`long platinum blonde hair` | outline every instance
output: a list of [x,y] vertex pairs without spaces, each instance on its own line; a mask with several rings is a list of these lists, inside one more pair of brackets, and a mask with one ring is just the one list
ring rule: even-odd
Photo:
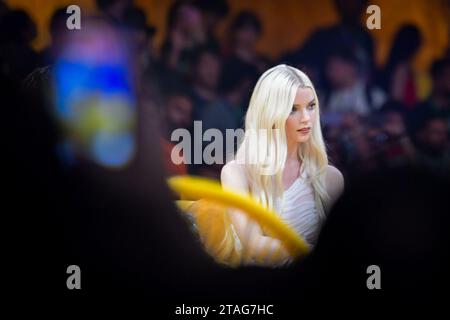
[[[301,172],[306,174],[307,181],[311,183],[314,193],[317,212],[321,221],[325,218],[326,206],[328,197],[325,185],[325,174],[328,162],[325,146],[320,126],[319,103],[316,92],[312,83],[306,74],[293,67],[282,64],[267,70],[259,79],[252,94],[245,120],[245,136],[237,151],[236,158],[238,162],[243,163],[249,184],[250,194],[262,205],[272,210],[279,211],[277,197],[282,197],[284,189],[282,182],[282,176],[287,156],[287,141],[285,129],[285,123],[292,109],[298,88],[310,88],[313,92],[317,108],[315,121],[312,125],[311,136],[307,141],[299,145],[298,154],[301,164]],[[271,154],[270,167],[268,171],[267,161],[261,161],[262,158],[267,159],[267,154]],[[264,135],[258,134],[247,134],[251,132],[264,132]]]

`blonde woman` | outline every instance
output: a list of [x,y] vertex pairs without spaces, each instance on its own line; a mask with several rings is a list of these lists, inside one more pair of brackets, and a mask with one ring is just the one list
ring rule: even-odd
[[[279,65],[266,71],[257,82],[251,98],[245,121],[245,137],[238,150],[235,158],[223,167],[221,175],[222,186],[245,194],[249,194],[264,206],[277,212],[281,218],[302,236],[310,246],[314,246],[321,226],[325,219],[328,211],[343,191],[344,185],[343,177],[339,170],[328,164],[326,150],[321,131],[318,99],[313,85],[308,77],[298,69],[285,65]],[[268,253],[281,252],[283,261],[289,261],[289,255],[277,239],[267,236],[258,224],[250,221],[240,211],[234,210],[230,212],[231,221],[242,246],[252,261],[257,261],[260,256]],[[269,164],[263,156],[270,154]],[[264,134],[246,134],[251,131]]]

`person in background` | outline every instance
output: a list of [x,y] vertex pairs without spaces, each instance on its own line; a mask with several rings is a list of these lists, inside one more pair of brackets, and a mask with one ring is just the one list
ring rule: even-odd
[[255,77],[251,74],[246,73],[245,70],[241,70],[235,73],[235,82],[221,82],[220,88],[221,98],[219,103],[226,105],[233,115],[234,120],[236,128],[243,128],[244,124],[244,117],[248,107],[248,103],[251,94],[251,90],[254,86],[257,80],[257,77]]
[[[370,138],[379,134],[380,130],[379,124],[373,125],[368,117],[363,117],[356,113],[348,113],[342,116],[342,120],[340,126],[340,138],[342,146],[343,154],[342,162],[348,174],[353,175],[374,171],[379,167],[379,146],[372,143],[373,139]],[[380,140],[376,139],[377,143]]]
[[408,132],[404,116],[404,106],[398,102],[394,101],[389,101],[383,105],[377,116],[379,123],[379,132],[375,135],[371,136],[371,141],[378,146],[381,154],[380,165],[390,168],[395,167],[404,167],[415,162],[415,149]]
[[210,47],[202,46],[195,51],[192,56],[192,62],[190,70],[190,76],[189,80],[191,96],[191,99],[193,103],[193,120],[199,120],[205,109],[212,103],[216,102],[219,98],[219,92],[218,92],[221,73],[222,68],[219,53]]
[[[163,161],[168,175],[180,175],[187,174],[187,165],[184,163],[175,163],[178,162],[182,162],[185,155],[181,153],[181,150],[173,150],[177,147],[171,140],[171,136],[173,131],[180,128],[188,129],[192,123],[192,103],[188,94],[184,89],[178,88],[172,88],[165,94],[164,101],[164,107],[161,111],[161,118],[163,121],[161,138],[160,140],[162,148]],[[176,155],[177,157],[174,162],[171,155]]]
[[298,48],[284,55],[292,64],[297,65],[302,61],[306,61],[311,70],[308,75],[316,74],[316,85],[319,90],[326,86],[325,73],[325,64],[329,55],[336,47],[340,46],[344,47],[353,52],[362,78],[368,82],[372,82],[375,68],[374,55],[374,41],[366,26],[361,23],[361,16],[365,13],[367,6],[367,0],[334,0],[334,6],[340,19],[339,22],[331,26],[321,28],[316,31]]
[[50,19],[49,31],[51,38],[51,43],[45,48],[40,52],[40,65],[43,66],[49,65],[54,63],[64,45],[68,35],[66,24],[67,18],[66,7],[62,7],[56,10],[55,10]]
[[450,57],[440,59],[434,62],[431,68],[431,72],[433,87],[429,101],[429,102],[436,111],[440,110],[445,111],[448,113],[450,112]]
[[325,105],[326,112],[337,113],[343,113],[354,112],[360,115],[365,116],[379,109],[386,99],[384,92],[378,88],[373,86],[362,77],[358,65],[358,60],[352,50],[344,47],[340,47],[331,52],[328,57],[326,63],[326,79],[329,84],[329,88],[326,93],[323,101]]
[[125,16],[125,12],[129,7],[133,5],[133,0],[96,0],[96,4],[102,15],[114,25],[117,27],[123,26]]
[[308,75],[308,76],[313,82],[318,84],[317,89],[319,93],[323,91],[323,85],[321,76],[320,72],[321,70],[316,66],[315,61],[317,53],[314,53],[301,50],[296,51],[291,51],[284,54],[282,56],[279,60],[280,63],[285,63],[293,66],[299,69],[303,72]]
[[203,17],[203,21],[206,33],[206,37],[205,44],[210,47],[214,48],[215,50],[220,51],[221,47],[220,43],[217,37],[217,33],[218,25],[229,12],[229,6],[226,0],[198,0],[193,3],[201,10]]
[[341,137],[341,129],[337,126],[324,126],[323,131],[324,136],[324,140],[327,146],[329,159],[333,163],[337,166],[343,168],[342,158],[343,160]]
[[387,93],[394,99],[404,104],[407,109],[413,109],[419,101],[419,90],[416,81],[416,76],[413,70],[413,60],[420,48],[422,43],[422,36],[419,29],[414,25],[403,25],[396,34],[386,63],[381,73],[379,82],[384,88]]
[[0,0],[0,20],[8,11],[9,13],[9,9],[8,7],[5,3],[4,0]]
[[184,78],[188,72],[190,67],[192,53],[200,46],[204,45],[206,40],[206,32],[202,14],[199,8],[193,2],[187,1],[182,1],[178,0],[170,7],[166,21],[166,37],[162,45],[160,52],[161,73],[169,80],[174,82]]
[[[415,312],[416,308],[409,308],[412,304],[424,307],[424,311],[436,310],[440,304],[446,310],[445,297],[438,293],[447,288],[449,277],[449,235],[447,227],[449,223],[450,202],[448,197],[449,183],[413,168],[394,168],[383,172],[373,172],[359,176],[347,183],[346,191],[334,208],[321,232],[320,238],[314,251],[304,265],[304,287],[308,288],[308,300],[315,301],[361,301],[367,307],[382,306],[388,309],[409,310]],[[369,290],[369,265],[381,268],[381,290]],[[351,288],[362,288],[359,292]]]
[[[220,94],[218,100],[207,105],[202,111],[199,118],[202,122],[202,127],[204,132],[209,129],[219,130],[224,138],[222,141],[222,152],[223,160],[216,163],[199,166],[197,173],[204,176],[219,180],[221,170],[226,161],[227,156],[234,153],[238,146],[238,138],[233,138],[233,150],[227,150],[227,130],[231,129],[234,135],[238,136],[239,132],[235,130],[243,127],[244,117],[244,113],[247,109],[244,105],[249,98],[248,96],[255,79],[250,79],[247,74],[244,72],[237,75],[236,83],[229,84],[231,87],[221,87]],[[204,149],[208,142],[203,144]]]
[[223,65],[222,83],[227,86],[236,81],[236,74],[243,72],[247,73],[250,77],[256,78],[266,70],[269,64],[268,59],[264,57],[256,51],[256,45],[262,34],[263,30],[261,21],[256,15],[248,11],[242,11],[232,20],[229,32],[229,37],[227,45],[224,49],[225,59]]
[[409,119],[412,130],[416,130],[416,126],[420,123],[421,119],[431,112],[440,114],[442,118],[446,121],[447,128],[450,128],[450,58],[444,58],[436,60],[432,65],[430,72],[432,80],[432,88],[430,96],[416,107],[414,111],[410,113]]
[[156,59],[153,44],[153,38],[156,31],[155,27],[148,25],[145,13],[142,9],[133,6],[126,9],[124,15],[124,28],[125,38],[128,42],[132,53],[136,77],[150,77],[153,83],[145,83],[146,85],[153,86],[157,86],[158,81],[156,81],[158,75],[157,74]]
[[37,35],[36,25],[25,10],[13,10],[6,13],[0,21],[0,72],[4,73],[7,77],[20,81],[37,67],[39,63],[39,56],[32,47],[31,44]]
[[450,178],[450,148],[447,121],[438,115],[432,113],[423,119],[422,125],[416,135],[417,151],[417,164],[420,168],[424,168],[428,172],[438,177],[443,177]]

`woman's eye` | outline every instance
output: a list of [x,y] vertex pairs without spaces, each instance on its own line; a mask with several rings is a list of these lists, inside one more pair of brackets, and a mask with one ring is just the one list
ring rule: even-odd
[[291,114],[295,112],[296,111],[298,110],[294,107],[293,107],[291,111]]
[[316,104],[314,103],[308,106],[309,111],[310,110],[313,110],[315,108]]

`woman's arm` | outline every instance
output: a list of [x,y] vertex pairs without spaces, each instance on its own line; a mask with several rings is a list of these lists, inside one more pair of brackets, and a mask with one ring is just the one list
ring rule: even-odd
[[[241,242],[246,251],[245,254],[253,260],[259,261],[261,257],[271,256],[272,255],[279,251],[279,262],[289,259],[289,255],[286,250],[282,245],[281,241],[272,237],[264,236],[261,228],[258,223],[250,220],[242,211],[235,209],[229,211],[230,216],[232,223]],[[234,161],[231,161],[222,168],[221,179],[222,187],[245,195],[249,195],[249,188],[243,167]]]

